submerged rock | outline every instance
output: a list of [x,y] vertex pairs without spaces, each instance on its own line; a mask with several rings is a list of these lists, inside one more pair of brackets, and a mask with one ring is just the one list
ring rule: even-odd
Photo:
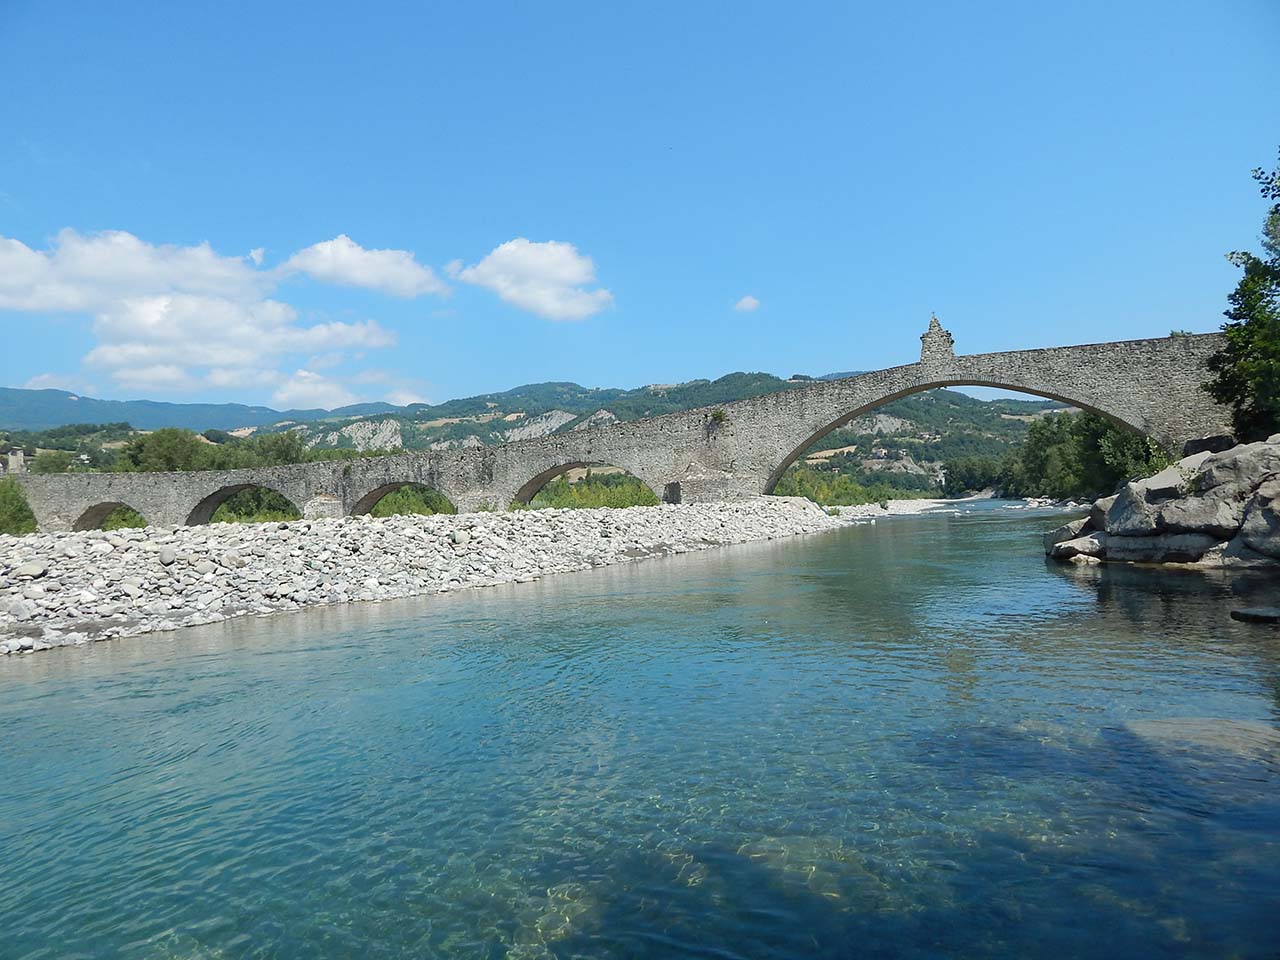
[[1229,613],[1232,619],[1243,622],[1268,623],[1280,623],[1280,607],[1254,607],[1234,609]]

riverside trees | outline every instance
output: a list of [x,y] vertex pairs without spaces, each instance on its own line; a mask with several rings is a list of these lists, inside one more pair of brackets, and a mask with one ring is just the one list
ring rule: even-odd
[[1228,260],[1243,270],[1243,275],[1229,298],[1230,307],[1225,313],[1228,322],[1223,326],[1227,344],[1208,361],[1214,377],[1204,386],[1215,399],[1231,408],[1233,425],[1237,437],[1244,442],[1262,439],[1280,430],[1280,167],[1279,163],[1274,171],[1255,169],[1252,174],[1264,198],[1271,201],[1264,223],[1261,239],[1263,256],[1238,251],[1228,254]]

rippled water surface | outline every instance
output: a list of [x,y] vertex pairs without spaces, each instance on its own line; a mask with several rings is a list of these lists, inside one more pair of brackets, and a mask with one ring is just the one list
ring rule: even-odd
[[1047,518],[997,514],[897,520],[831,534],[620,567],[509,588],[227,624],[0,661],[0,957],[938,957],[1276,957],[1280,948],[1280,633],[1228,620],[1232,604],[1280,601],[1274,580],[1045,566],[1038,543]]

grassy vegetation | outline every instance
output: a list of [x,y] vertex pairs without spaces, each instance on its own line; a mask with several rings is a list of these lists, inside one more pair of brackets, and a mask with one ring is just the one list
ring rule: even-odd
[[0,534],[20,535],[35,532],[36,528],[35,518],[30,508],[20,485],[11,478],[0,479]]
[[135,528],[141,528],[147,526],[147,520],[140,514],[128,506],[121,506],[112,511],[104,520],[101,526],[102,530],[109,530]]
[[[533,509],[550,508],[579,508],[649,506],[658,504],[661,500],[644,484],[631,474],[594,474],[589,470],[584,477],[572,483],[563,475],[548,482],[534,497],[527,507]],[[524,508],[523,504],[513,504],[513,508]]]
[[263,487],[249,487],[232,495],[216,509],[211,519],[213,523],[232,523],[285,522],[301,519],[301,514],[293,503],[277,492]]
[[456,508],[446,497],[431,488],[418,484],[408,484],[387,494],[374,506],[370,513],[373,517],[386,517],[398,515],[417,515],[456,514]]
[[889,479],[912,475],[879,474],[875,475],[846,473],[834,468],[822,468],[806,465],[793,465],[784,473],[772,493],[779,496],[802,496],[824,506],[846,506],[881,502],[893,499],[910,499],[936,497],[941,495],[940,489],[930,481],[921,483],[893,482]]

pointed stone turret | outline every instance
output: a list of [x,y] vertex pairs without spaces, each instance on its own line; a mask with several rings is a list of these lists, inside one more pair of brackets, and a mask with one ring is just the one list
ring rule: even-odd
[[933,361],[948,360],[954,358],[954,341],[951,333],[942,327],[936,315],[931,315],[930,323],[926,332],[921,335],[921,362],[926,363]]

